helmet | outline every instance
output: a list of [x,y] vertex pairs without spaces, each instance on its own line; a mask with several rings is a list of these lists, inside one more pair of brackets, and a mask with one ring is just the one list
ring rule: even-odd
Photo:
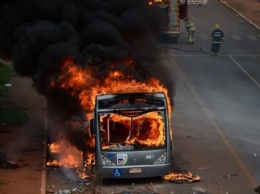
[[220,25],[219,27],[219,24],[215,24],[215,29],[219,29]]

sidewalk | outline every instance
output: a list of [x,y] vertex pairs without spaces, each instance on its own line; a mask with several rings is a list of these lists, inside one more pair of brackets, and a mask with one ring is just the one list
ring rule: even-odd
[[234,12],[245,20],[260,31],[260,1],[258,0],[219,0],[222,3]]

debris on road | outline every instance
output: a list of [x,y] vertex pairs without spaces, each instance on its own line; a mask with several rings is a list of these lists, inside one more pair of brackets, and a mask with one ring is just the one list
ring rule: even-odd
[[11,83],[7,83],[3,86],[8,87],[12,87],[12,84]]
[[87,190],[79,188],[75,188],[71,189],[67,189],[56,191],[51,190],[53,189],[48,189],[46,192],[46,194],[75,194],[88,193]]
[[[67,189],[56,191],[51,190],[51,189],[46,191],[46,194],[82,194],[80,193],[88,194],[92,194],[93,192],[92,190],[82,189],[75,188],[73,189]],[[120,193],[116,192],[119,194],[159,194],[151,190],[147,189],[148,190],[144,189],[145,190],[141,189],[136,189],[138,190],[130,191],[125,191],[127,190],[123,191],[119,192]],[[96,191],[93,193],[103,193],[101,192],[102,188],[100,191]]]
[[156,193],[152,191],[147,191],[149,192],[145,191],[138,191],[130,192],[124,191],[118,194],[159,194],[157,193]]
[[234,176],[238,176],[240,174],[231,174],[227,175],[224,176],[218,178],[220,179],[225,178],[229,178]]
[[194,173],[188,172],[183,172],[181,173],[173,173],[163,176],[163,179],[167,181],[170,181],[176,183],[180,183],[189,182],[187,183],[197,182],[201,180],[200,176],[196,175],[192,174]]
[[192,194],[210,194],[208,191],[203,188],[199,188],[195,187],[192,189]]
[[28,165],[17,163],[12,161],[8,161],[7,158],[7,154],[2,152],[0,152],[0,168],[3,169],[14,169],[26,166]]

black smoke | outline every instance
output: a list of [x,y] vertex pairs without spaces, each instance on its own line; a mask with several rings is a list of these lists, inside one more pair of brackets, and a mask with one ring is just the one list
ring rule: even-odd
[[[31,77],[38,92],[47,97],[50,106],[53,108],[52,114],[58,114],[65,118],[71,116],[79,108],[77,100],[70,96],[67,92],[60,89],[50,87],[50,80],[54,80],[59,76],[62,65],[65,59],[69,57],[77,64],[85,68],[92,68],[96,69],[93,75],[100,80],[106,77],[111,68],[123,70],[126,75],[130,75],[135,79],[139,81],[146,82],[148,78],[153,77],[158,78],[169,90],[171,97],[174,93],[174,87],[171,73],[161,64],[161,58],[166,50],[158,41],[165,25],[165,15],[162,9],[148,5],[147,0],[2,0],[0,4],[0,58],[12,60],[15,71],[20,75]],[[132,59],[134,64],[130,67],[124,64],[127,59]],[[117,65],[110,66],[112,63]]]

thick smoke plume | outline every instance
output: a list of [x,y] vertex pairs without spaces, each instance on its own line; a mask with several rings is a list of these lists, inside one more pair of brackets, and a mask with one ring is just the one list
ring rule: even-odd
[[[174,87],[171,79],[172,75],[161,64],[161,59],[166,49],[158,44],[158,39],[162,32],[165,25],[164,20],[165,15],[162,9],[148,5],[147,0],[3,0],[0,4],[0,57],[4,59],[8,59],[12,61],[15,70],[19,75],[31,77],[34,82],[36,90],[48,99],[50,107],[54,107],[53,114],[58,114],[65,119],[78,111],[77,100],[61,89],[50,87],[50,80],[55,80],[61,72],[61,67],[66,59],[72,59],[74,63],[85,68],[90,68],[95,69],[93,76],[100,80],[106,77],[111,69],[124,71],[125,75],[130,75],[138,81],[145,82],[148,78],[153,77],[157,78],[168,89],[171,96],[174,94]],[[133,61],[131,68],[125,62],[130,59]]]

